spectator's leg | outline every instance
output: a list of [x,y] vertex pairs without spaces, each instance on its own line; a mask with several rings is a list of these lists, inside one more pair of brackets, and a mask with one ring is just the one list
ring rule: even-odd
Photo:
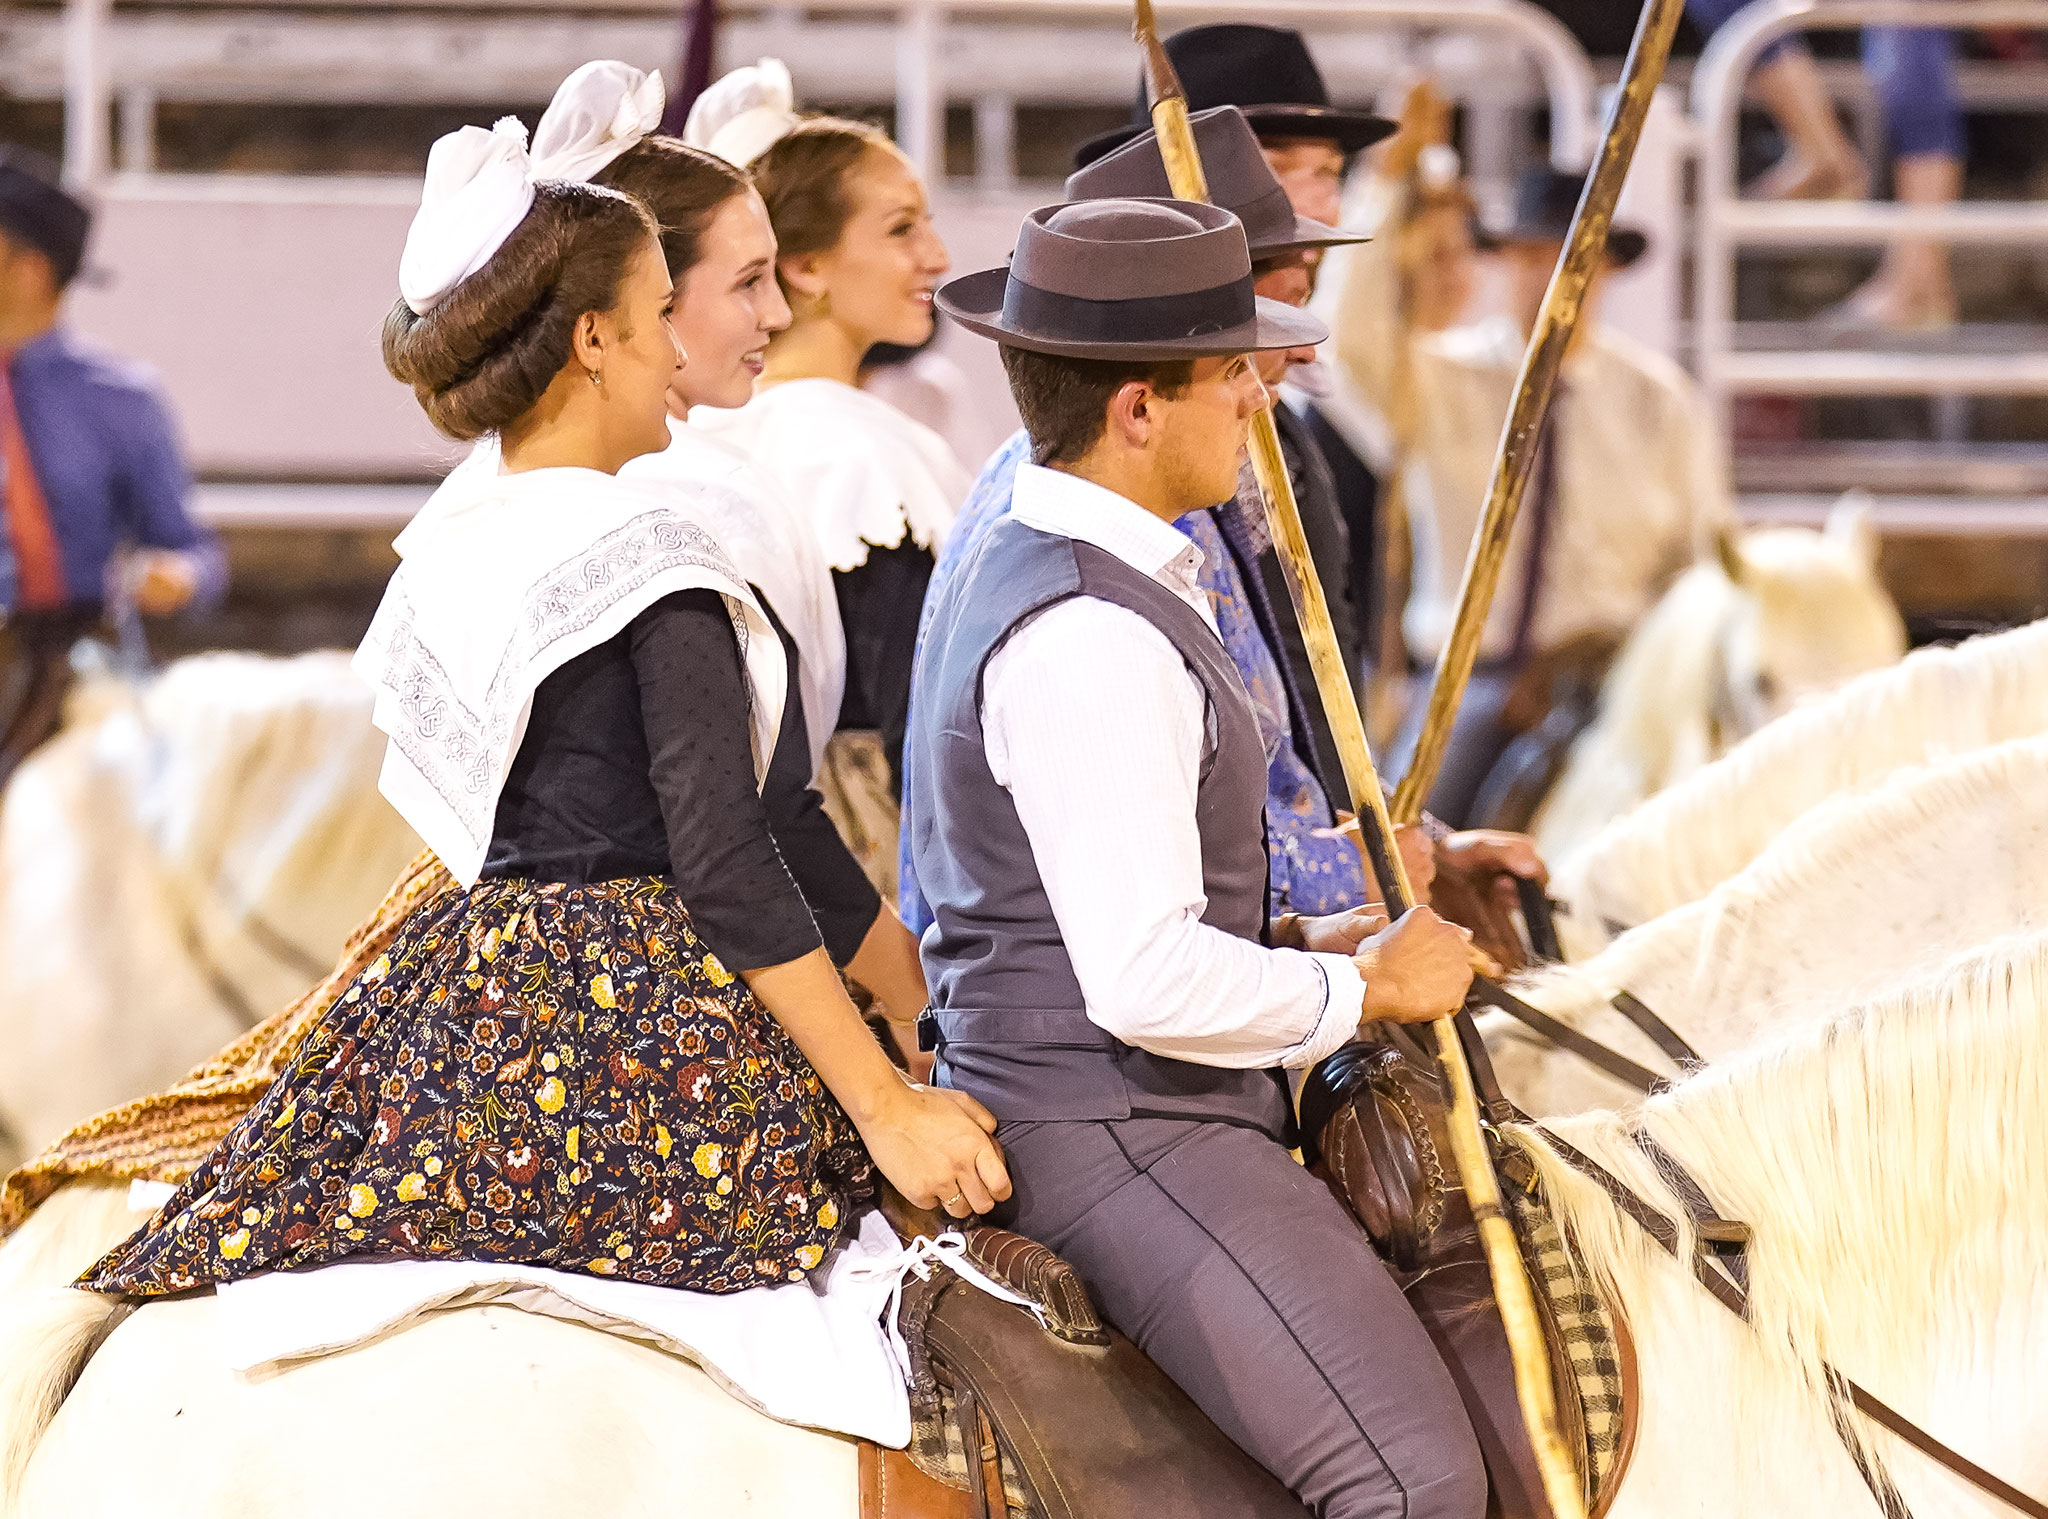
[[[1960,198],[1965,144],[1961,110],[1953,88],[1954,34],[1940,28],[1872,28],[1863,33],[1864,64],[1882,103],[1894,166],[1894,198],[1907,204],[1947,204]],[[1955,321],[1955,299],[1945,243],[1915,239],[1893,245],[1876,274],[1845,306],[1846,315],[1861,322],[1906,328],[1947,326]]]
[[[1761,56],[1749,81],[1786,140],[1785,157],[1751,185],[1752,194],[1767,199],[1828,198],[1860,198],[1867,193],[1868,171],[1840,122],[1811,55],[1800,42],[1789,37],[1771,45]],[[1702,31],[1711,35],[1751,0],[1687,0],[1687,12]]]
[[1803,47],[1785,46],[1766,56],[1752,75],[1752,85],[1788,142],[1782,159],[1750,186],[1751,194],[1764,199],[1861,199],[1869,193],[1869,171],[1843,127],[1813,59]]

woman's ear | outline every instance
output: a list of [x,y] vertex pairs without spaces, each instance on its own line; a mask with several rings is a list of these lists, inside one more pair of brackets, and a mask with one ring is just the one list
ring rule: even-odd
[[786,256],[778,259],[776,268],[782,283],[790,294],[792,306],[799,309],[822,298],[826,292],[827,282],[820,267],[819,255],[814,254]]
[[602,377],[605,357],[605,335],[599,313],[586,311],[577,320],[572,331],[572,359],[591,377]]

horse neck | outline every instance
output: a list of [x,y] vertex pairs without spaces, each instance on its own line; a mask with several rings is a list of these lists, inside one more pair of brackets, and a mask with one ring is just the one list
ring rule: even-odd
[[1559,893],[1585,913],[1635,924],[1703,895],[1746,865],[1787,825],[1828,796],[1917,762],[2048,729],[2048,619],[2012,632],[1975,639],[1954,648],[1918,650],[1897,666],[1860,677],[1831,696],[1790,713],[1600,832],[1559,873]]
[[[1781,1378],[1818,1390],[1826,1362],[1871,1387],[1911,1417],[1920,1416],[1943,1370],[1996,1359],[1999,1334],[2048,1303],[2042,1244],[2048,1240],[2048,934],[1997,940],[1877,999],[1790,1032],[1773,1045],[1718,1066],[1645,1105],[1637,1118],[1692,1174],[1723,1214],[1749,1222],[1753,1341]],[[1588,1271],[1624,1304],[1648,1302],[1674,1269],[1598,1189],[1544,1151],[1535,1141],[1548,1192]],[[1607,1166],[1668,1217],[1683,1217],[1675,1199],[1611,1113],[1553,1121],[1554,1131]]]
[[1698,565],[1681,576],[1629,639],[1602,693],[1600,715],[1591,741],[1621,750],[1643,777],[1646,794],[1663,789],[1678,768],[1702,757],[1713,712],[1720,698],[1720,671],[1725,664],[1721,644],[1746,596],[1716,568]]

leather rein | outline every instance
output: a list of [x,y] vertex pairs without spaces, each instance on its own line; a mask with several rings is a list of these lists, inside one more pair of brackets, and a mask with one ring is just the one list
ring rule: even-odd
[[[1658,1074],[1524,1001],[1497,983],[1476,977],[1472,988],[1474,999],[1508,1014],[1552,1044],[1575,1055],[1647,1096],[1667,1089],[1672,1079]],[[1608,1003],[1656,1045],[1686,1075],[1706,1064],[1696,1050],[1646,1005],[1625,990],[1611,996]],[[1563,958],[1550,901],[1539,883],[1518,876],[1515,882],[1532,951],[1538,959],[1559,963]]]

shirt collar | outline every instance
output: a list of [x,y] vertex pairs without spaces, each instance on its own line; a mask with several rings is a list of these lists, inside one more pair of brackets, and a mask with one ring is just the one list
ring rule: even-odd
[[1204,561],[1202,551],[1176,528],[1121,495],[1071,474],[1026,462],[1019,466],[1013,493],[1012,514],[1029,527],[1094,545],[1149,577],[1166,582],[1179,592],[1194,585]]
[[6,353],[11,364],[26,362],[33,363],[58,355],[68,350],[69,345],[66,330],[60,323],[10,351],[0,348],[0,353]]

